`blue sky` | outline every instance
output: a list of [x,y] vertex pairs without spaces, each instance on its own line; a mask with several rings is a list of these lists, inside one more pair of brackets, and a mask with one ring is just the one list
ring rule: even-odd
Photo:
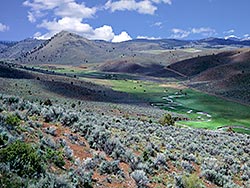
[[109,41],[118,42],[131,39],[142,38],[147,38],[151,39],[160,38],[197,39],[211,37],[219,37],[236,36],[240,38],[248,38],[250,33],[250,25],[249,23],[250,13],[249,9],[250,5],[250,0],[152,0],[56,0],[1,0],[0,5],[0,40],[20,40],[31,37],[36,37],[41,39],[45,39],[50,37],[62,30],[67,30],[81,35],[90,39],[99,39]]

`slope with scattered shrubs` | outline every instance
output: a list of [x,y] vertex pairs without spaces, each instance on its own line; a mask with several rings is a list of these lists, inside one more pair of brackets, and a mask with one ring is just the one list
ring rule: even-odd
[[[179,128],[168,123],[158,124],[158,120],[148,121],[143,121],[130,117],[121,117],[109,115],[104,112],[100,113],[85,109],[84,105],[70,105],[51,102],[49,106],[46,101],[40,103],[30,102],[17,97],[1,95],[0,100],[1,111],[0,116],[0,150],[1,156],[0,165],[1,183],[2,187],[124,187],[223,187],[246,187],[250,182],[249,146],[250,142],[250,137],[242,134],[186,128]],[[15,126],[9,126],[8,114],[16,115],[21,121]]]

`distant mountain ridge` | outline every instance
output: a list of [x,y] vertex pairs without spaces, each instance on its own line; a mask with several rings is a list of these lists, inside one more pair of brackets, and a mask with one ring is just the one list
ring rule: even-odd
[[[136,39],[119,43],[114,43],[98,40],[88,40],[78,35],[66,31],[62,31],[48,40],[27,39],[17,42],[12,42],[0,41],[0,59],[16,59],[16,62],[27,63],[32,62],[36,64],[45,62],[49,63],[54,62],[55,64],[59,63],[63,64],[72,63],[77,65],[88,62],[97,63],[112,59],[118,59],[122,56],[131,57],[139,51],[156,50],[164,50],[176,48],[199,47],[211,48],[215,47],[219,48],[225,46],[235,46],[239,47],[250,46],[250,40],[241,40],[239,41],[231,39],[215,38],[210,38],[198,40],[188,40],[166,39],[158,39],[154,40],[144,39]],[[138,61],[148,61],[147,56],[142,56]]]
[[[29,38],[18,42],[3,42],[5,41],[0,42],[0,59],[8,59],[19,58],[23,56],[28,52],[30,51],[37,46],[45,42],[44,40],[40,40]],[[5,45],[5,46],[1,48],[1,44]]]
[[222,38],[205,38],[207,39],[203,39],[195,41],[196,44],[203,44],[201,43],[207,44],[212,46],[219,45],[233,45],[246,46],[250,46],[250,40],[237,40],[230,38],[226,39]]
[[14,45],[18,43],[19,42],[11,41],[0,41],[0,52],[4,49],[5,49]]

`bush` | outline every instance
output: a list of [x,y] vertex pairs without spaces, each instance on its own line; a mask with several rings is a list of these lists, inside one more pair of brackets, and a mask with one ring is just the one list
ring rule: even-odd
[[182,168],[186,171],[186,172],[191,173],[195,170],[191,163],[190,163],[186,161],[182,160],[181,163]]
[[163,116],[159,121],[159,122],[162,126],[169,125],[174,126],[175,125],[175,121],[173,117],[169,114],[167,114]]
[[93,170],[96,168],[97,164],[100,159],[99,160],[99,156],[98,155],[94,157],[98,157],[98,158],[88,158],[84,160],[86,161],[83,161],[82,167],[83,169],[88,171]]
[[91,188],[94,186],[92,185],[93,179],[93,172],[91,171],[87,172],[89,171],[84,171],[81,169],[77,169],[74,174],[73,178],[76,182],[76,186],[74,187]]
[[227,176],[223,176],[223,175],[219,173],[214,170],[206,170],[202,172],[202,176],[203,176],[208,180],[213,183],[219,186],[222,186],[228,181]]
[[107,161],[103,161],[100,166],[99,169],[101,174],[114,174],[116,175],[120,173],[121,171],[121,169],[119,167],[119,161],[110,161],[112,162]]
[[75,102],[74,104],[73,102],[71,105],[72,108],[75,108],[76,106]]
[[31,188],[60,188],[73,188],[72,183],[70,183],[70,179],[72,179],[67,175],[61,175],[49,173],[47,173],[37,181],[28,184],[30,185],[24,187]]
[[47,160],[54,163],[56,166],[61,167],[65,165],[65,163],[62,152],[60,151],[53,150],[49,148],[46,149],[46,154],[45,156],[46,160]]
[[70,114],[65,114],[61,119],[61,123],[65,126],[71,126],[72,125],[79,120],[78,114],[74,113],[68,113]]
[[5,145],[6,144],[8,140],[8,136],[6,135],[0,135],[0,146]]
[[53,121],[54,119],[55,121],[55,117],[56,118],[53,110],[51,109],[45,109],[45,107],[42,111],[42,115],[44,119],[44,121],[48,123]]
[[7,103],[10,105],[16,103],[18,103],[20,99],[18,98],[20,97],[16,97],[12,96],[7,99]]
[[46,106],[52,106],[52,101],[50,99],[46,99],[43,104]]
[[19,141],[17,141],[0,150],[0,162],[5,163],[10,165],[10,169],[15,171],[18,175],[23,176],[27,176],[31,177],[37,174],[43,173],[44,171],[43,166],[43,162],[35,149],[29,144]]
[[0,181],[1,188],[16,188],[25,187],[25,183],[22,178],[11,172],[10,173],[9,165],[8,165],[1,163],[0,164],[0,172],[1,176]]
[[135,170],[135,171],[131,173],[131,177],[135,180],[136,183],[139,188],[146,187],[147,187],[147,184],[149,181],[147,177],[145,172],[142,170]]
[[186,175],[185,174],[182,178],[182,181],[184,188],[203,188],[204,186],[202,182],[196,174],[193,174],[188,176]]
[[7,124],[13,126],[19,126],[21,121],[21,119],[16,115],[14,115],[10,114],[12,115],[8,115],[5,121],[6,123]]

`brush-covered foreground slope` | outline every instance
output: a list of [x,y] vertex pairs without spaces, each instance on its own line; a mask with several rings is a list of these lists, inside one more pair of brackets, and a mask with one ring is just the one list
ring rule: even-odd
[[203,91],[216,94],[227,98],[234,99],[241,102],[250,104],[250,54],[250,48],[245,48],[247,49],[242,49],[220,53],[215,55],[204,56],[186,60],[170,65],[169,68],[179,72],[183,74],[191,79],[191,85]]
[[169,126],[163,126],[153,121],[141,121],[133,118],[109,115],[104,111],[100,113],[94,111],[79,102],[73,105],[67,101],[63,103],[43,99],[39,102],[31,102],[12,96],[0,95],[0,102],[0,182],[2,187],[71,187],[125,187],[129,188],[134,187],[193,187],[226,187],[230,188],[247,187],[250,183],[249,145],[250,141],[249,136],[234,133],[218,132]]

